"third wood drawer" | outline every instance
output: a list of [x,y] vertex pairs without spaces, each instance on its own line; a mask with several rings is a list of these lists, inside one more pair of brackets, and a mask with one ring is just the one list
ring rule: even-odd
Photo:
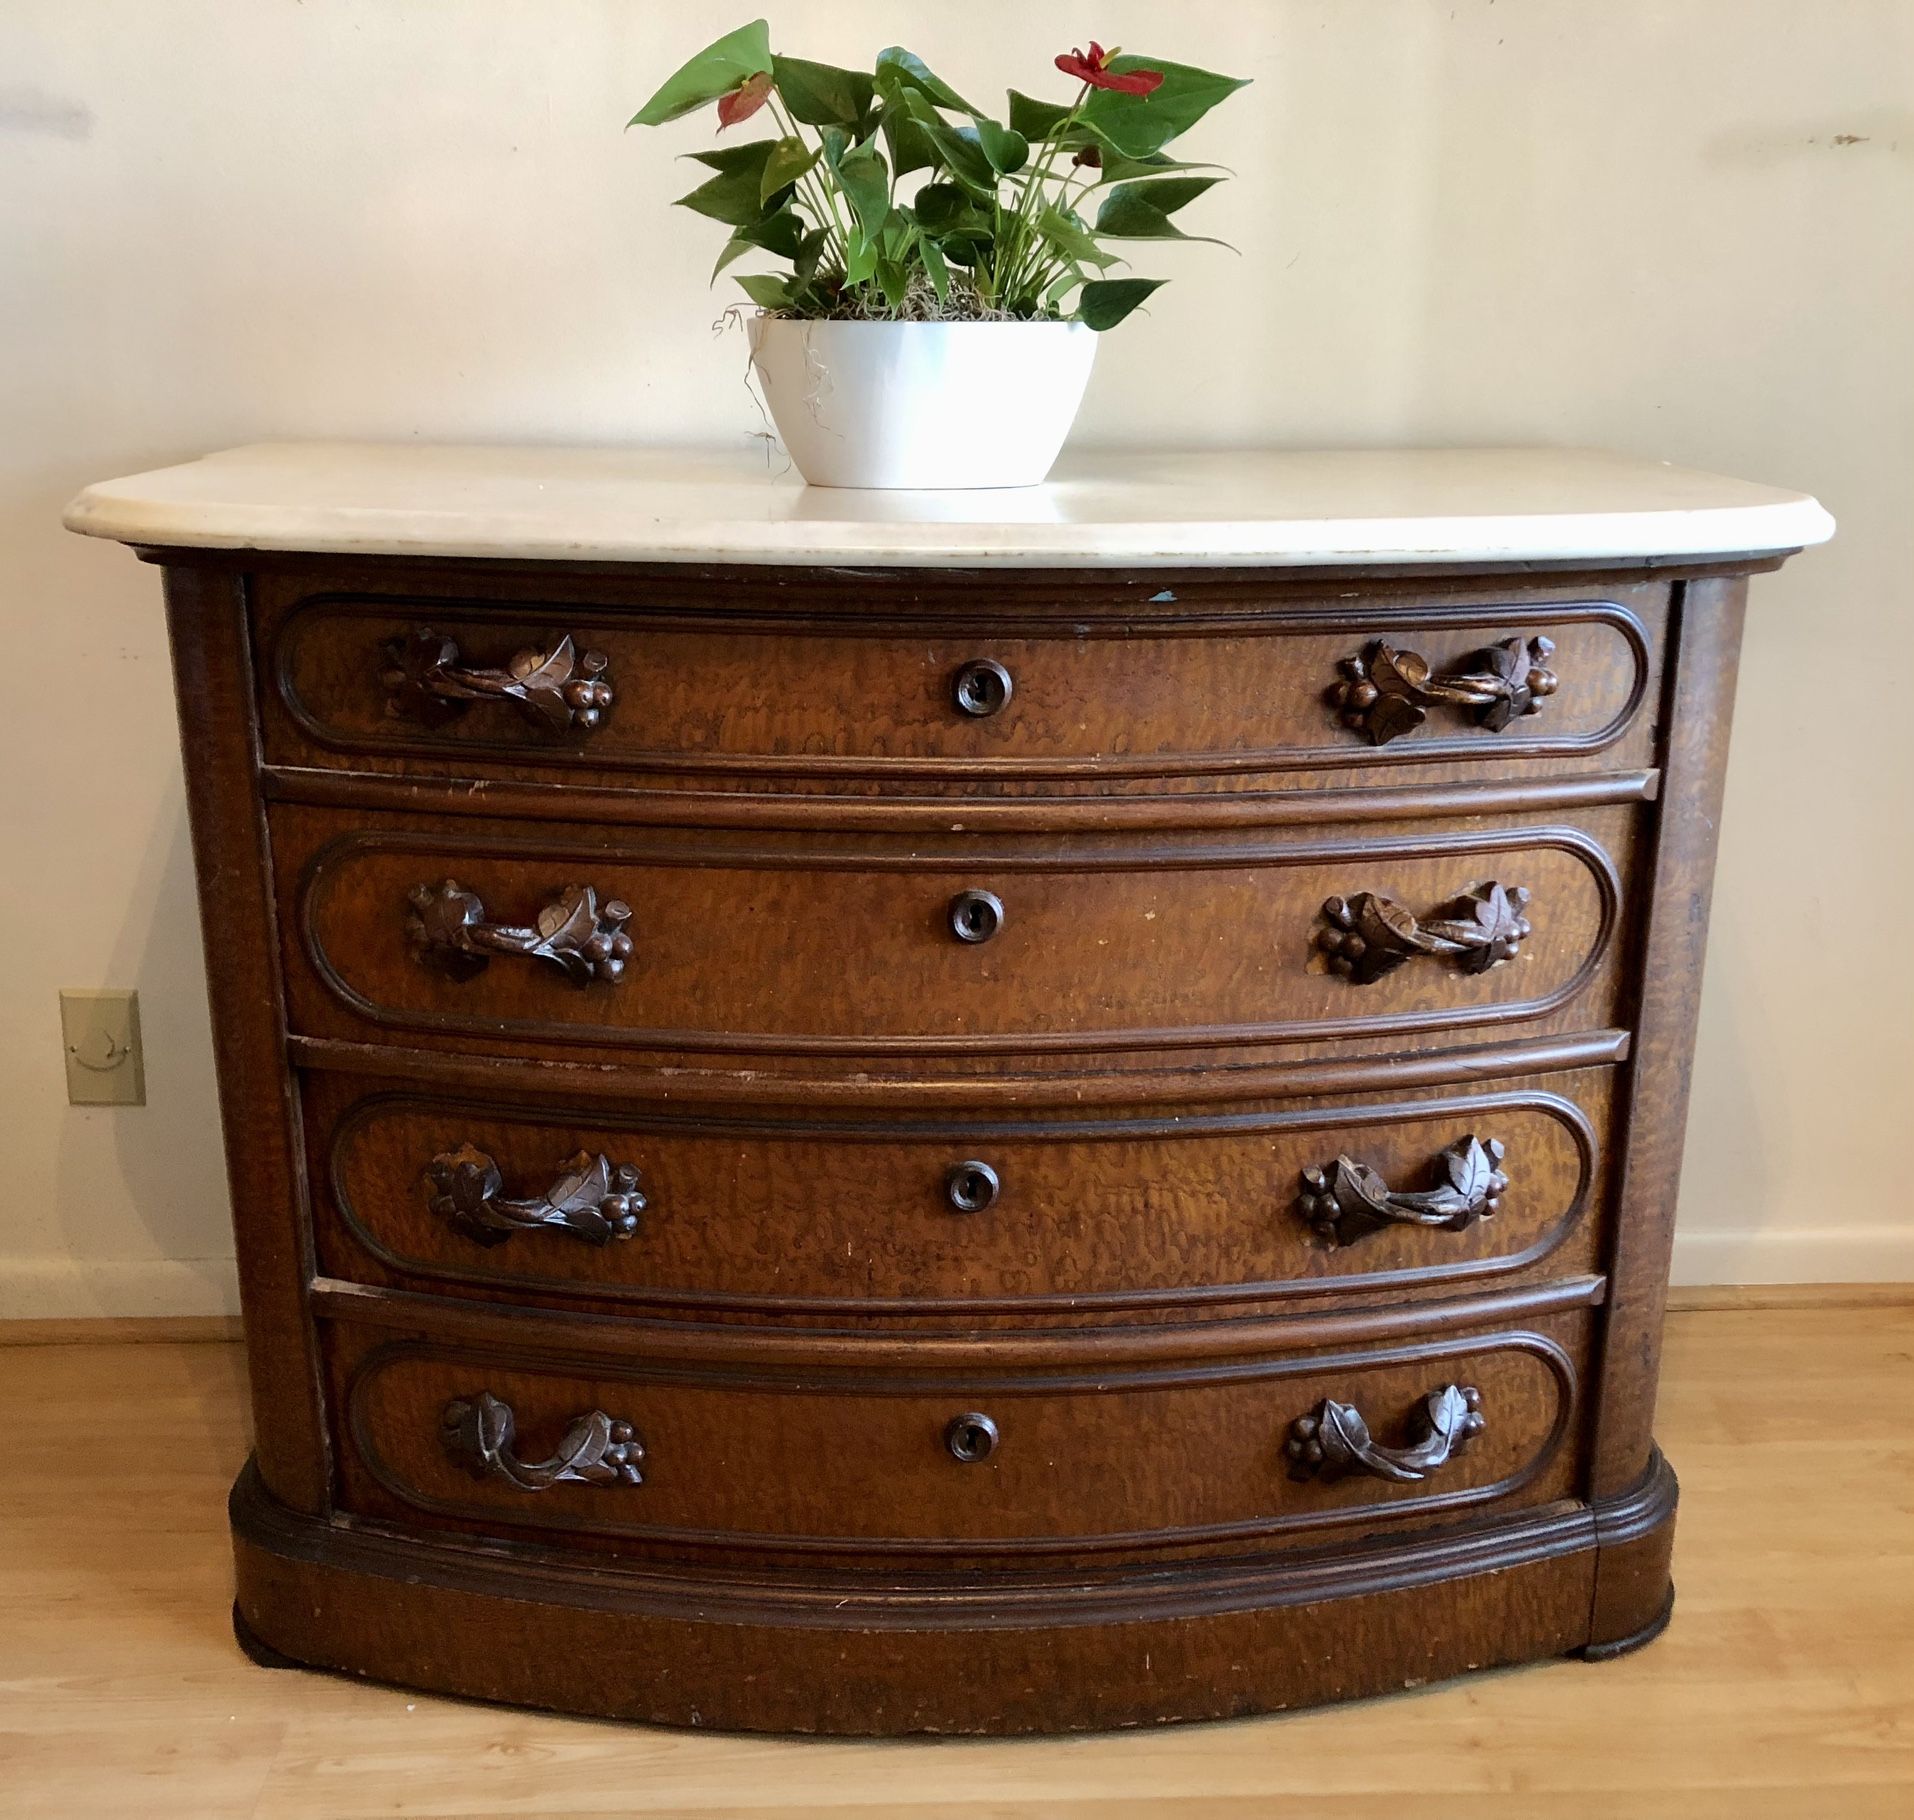
[[1339,1291],[1385,1294],[1459,1286],[1543,1265],[1551,1275],[1598,1271],[1615,1075],[1600,1067],[1506,1081],[1249,1109],[1198,1105],[1101,1118],[757,1119],[531,1104],[316,1073],[305,1077],[304,1099],[322,1268],[335,1277],[404,1287],[691,1313],[1008,1317],[1271,1303]]

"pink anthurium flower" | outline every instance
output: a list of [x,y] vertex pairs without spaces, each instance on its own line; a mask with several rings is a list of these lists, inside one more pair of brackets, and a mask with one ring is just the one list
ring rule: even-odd
[[1093,39],[1087,53],[1079,49],[1055,59],[1056,68],[1092,87],[1130,95],[1147,96],[1160,87],[1164,80],[1163,72],[1144,69],[1120,73],[1112,73],[1107,67],[1119,53],[1116,49],[1106,51]]
[[736,88],[718,99],[717,108],[721,130],[741,122],[756,113],[769,98],[775,80],[771,71],[761,71],[747,78]]

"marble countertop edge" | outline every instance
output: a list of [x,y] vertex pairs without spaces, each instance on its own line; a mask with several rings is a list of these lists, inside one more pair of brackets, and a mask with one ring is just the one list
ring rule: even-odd
[[1827,540],[1835,523],[1812,497],[1648,462],[1579,451],[1383,451],[1309,455],[1252,451],[1176,456],[1095,457],[1043,487],[1002,493],[876,494],[805,488],[706,452],[267,443],[85,489],[63,515],[69,530],[144,547],[344,555],[690,564],[971,567],[1306,567],[1670,560],[1783,554]]

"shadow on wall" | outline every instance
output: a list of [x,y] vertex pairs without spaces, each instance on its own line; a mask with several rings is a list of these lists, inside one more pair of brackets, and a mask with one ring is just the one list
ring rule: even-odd
[[[189,831],[183,798],[176,787],[162,796],[125,903],[126,917],[101,968],[101,979],[139,989],[148,1099],[144,1108],[66,1108],[55,1172],[55,1204],[61,1220],[65,1254],[99,1277],[94,1292],[113,1314],[233,1311],[233,1273],[222,1150]],[[103,1195],[116,1212],[111,1254],[105,1258],[90,1216]],[[139,1256],[128,1257],[127,1209],[146,1239]]]
[[[1704,1216],[1705,1221],[1677,1221],[1673,1280],[1679,1284],[1762,1281],[1758,1235],[1781,1217],[1773,1190],[1786,1165],[1775,1155],[1775,1131],[1787,1128],[1763,1102],[1763,1090],[1774,1094],[1771,1060],[1765,1066],[1770,1021],[1734,987],[1761,980],[1762,958],[1750,942],[1746,916],[1719,887],[1713,900],[1706,967],[1714,989],[1704,989],[1689,1116],[1690,1133],[1734,1134],[1734,1142],[1700,1142],[1685,1153],[1680,1203]],[[1732,819],[1738,811],[1731,788],[1723,815]],[[1803,1208],[1792,1207],[1792,1224],[1799,1225]]]

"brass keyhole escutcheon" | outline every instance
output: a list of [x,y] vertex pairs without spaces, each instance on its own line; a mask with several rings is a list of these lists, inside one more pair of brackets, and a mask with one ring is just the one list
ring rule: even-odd
[[956,1416],[947,1426],[945,1437],[947,1448],[954,1458],[962,1463],[978,1463],[992,1455],[1000,1443],[1000,1434],[997,1424],[987,1415],[976,1411]]
[[999,932],[1005,920],[1005,908],[1000,898],[986,890],[972,888],[959,892],[952,898],[949,909],[950,927],[959,940],[969,944],[978,944],[989,940]]

